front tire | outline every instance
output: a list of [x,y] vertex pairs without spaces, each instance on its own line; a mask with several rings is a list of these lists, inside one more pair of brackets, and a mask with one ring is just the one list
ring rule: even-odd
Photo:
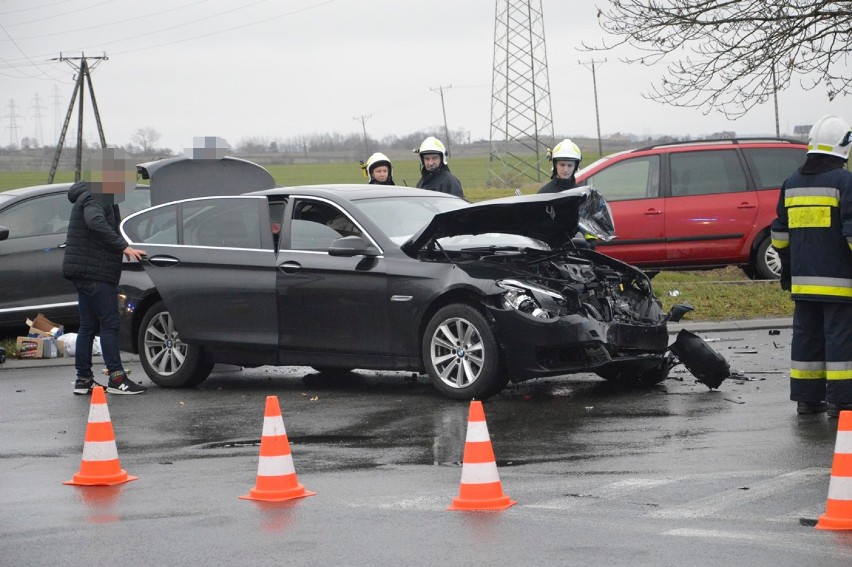
[[763,279],[767,280],[776,279],[780,279],[781,273],[781,261],[778,253],[771,244],[771,236],[766,236],[760,243],[755,252],[754,259],[748,273],[753,279]]
[[206,380],[212,370],[214,363],[206,359],[201,348],[182,342],[171,316],[163,302],[159,301],[146,312],[141,324],[137,341],[140,361],[148,377],[159,386],[167,388],[188,388],[196,386]]
[[434,387],[447,397],[460,400],[483,399],[495,394],[503,389],[508,381],[508,377],[505,373],[497,341],[492,327],[480,311],[467,304],[450,304],[438,310],[427,325],[422,341],[422,353],[424,365]]

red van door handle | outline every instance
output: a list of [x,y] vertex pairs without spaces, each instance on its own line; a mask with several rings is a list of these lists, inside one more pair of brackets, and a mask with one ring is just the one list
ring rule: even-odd
[[649,215],[658,215],[662,214],[662,211],[658,209],[647,209],[644,214]]
[[751,203],[752,202],[742,202],[738,207],[738,208],[743,209],[752,209],[756,208],[756,205]]

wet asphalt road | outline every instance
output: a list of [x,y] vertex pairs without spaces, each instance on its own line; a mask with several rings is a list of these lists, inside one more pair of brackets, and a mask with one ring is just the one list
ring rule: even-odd
[[[117,487],[80,488],[63,485],[79,468],[90,398],[71,395],[71,367],[0,369],[0,565],[21,565],[265,565],[527,564],[532,565],[719,565],[726,561],[753,566],[852,565],[852,533],[817,531],[811,524],[825,508],[837,424],[823,415],[798,417],[787,397],[790,329],[775,336],[764,330],[702,333],[741,375],[711,392],[679,366],[661,386],[632,390],[618,389],[590,374],[556,378],[514,385],[483,404],[504,491],[519,504],[496,514],[445,511],[459,488],[468,404],[442,399],[421,376],[359,372],[342,381],[297,367],[219,370],[197,390],[164,390],[150,384],[137,363],[133,377],[152,388],[142,396],[107,396],[122,467],[140,479]],[[255,485],[265,397],[278,395],[300,483],[318,495],[286,504],[263,504],[237,499]]]

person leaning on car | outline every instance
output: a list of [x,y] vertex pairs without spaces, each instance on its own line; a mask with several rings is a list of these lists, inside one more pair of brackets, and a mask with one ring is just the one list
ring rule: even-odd
[[441,141],[431,136],[425,139],[417,150],[421,164],[421,177],[415,187],[451,194],[463,198],[465,197],[461,183],[450,171],[447,162],[447,157],[445,147]]
[[83,182],[78,182],[69,187],[68,198],[72,205],[63,264],[63,276],[72,281],[78,292],[78,306],[80,321],[75,348],[76,379],[73,394],[87,395],[96,384],[92,370],[92,352],[95,335],[99,333],[103,356],[109,375],[106,392],[117,394],[136,394],[146,392],[145,388],[128,379],[120,358],[118,342],[119,321],[117,285],[121,276],[122,256],[139,260],[145,255],[145,251],[131,248],[118,231],[120,213],[117,201],[123,200],[125,193],[135,185],[135,169],[122,149],[106,148],[96,152],[91,159]]
[[847,121],[838,116],[825,115],[810,130],[806,162],[782,184],[776,215],[771,227],[772,244],[778,251],[782,266],[781,285],[795,301],[791,350],[790,399],[797,402],[797,413],[806,414],[828,411],[829,416],[838,417],[841,410],[852,410],[852,173],[845,169],[852,143],[852,129]]
[[370,184],[395,186],[392,174],[392,164],[389,158],[384,153],[376,152],[369,157],[366,163],[361,162],[361,166],[365,176],[369,179],[368,183]]
[[567,190],[576,187],[576,182],[575,175],[579,167],[582,156],[581,152],[578,146],[569,139],[565,139],[554,147],[554,149],[548,153],[548,157],[551,161],[552,166],[551,181],[541,188],[537,193],[555,193]]

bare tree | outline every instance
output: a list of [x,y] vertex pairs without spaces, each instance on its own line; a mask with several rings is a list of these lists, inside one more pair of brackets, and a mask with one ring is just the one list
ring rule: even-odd
[[157,142],[161,139],[161,135],[155,128],[148,126],[150,127],[143,127],[138,129],[132,134],[131,139],[134,144],[141,148],[143,153],[151,153],[156,147]]
[[852,76],[847,67],[852,50],[852,1],[842,0],[611,0],[609,8],[598,10],[600,28],[619,38],[615,43],[583,47],[590,50],[608,50],[628,46],[638,49],[641,54],[621,58],[624,62],[650,65],[663,62],[667,65],[663,78],[644,97],[677,106],[700,108],[705,114],[715,109],[732,118],[740,117],[778,91],[787,88],[796,77],[808,91],[821,85],[830,101],[839,95],[852,95]]

